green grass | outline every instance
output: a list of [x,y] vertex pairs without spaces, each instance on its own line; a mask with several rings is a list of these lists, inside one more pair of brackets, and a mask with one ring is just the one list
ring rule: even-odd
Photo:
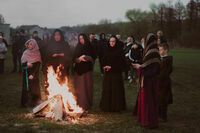
[[[172,76],[173,83],[173,87],[174,103],[169,107],[168,116],[168,123],[160,123],[158,129],[152,130],[146,129],[137,124],[136,117],[132,116],[132,112],[135,102],[137,94],[137,89],[136,85],[129,84],[128,82],[125,82],[126,93],[127,109],[126,111],[119,113],[106,113],[102,112],[99,108],[99,104],[101,96],[102,77],[100,75],[99,70],[98,63],[96,63],[94,74],[94,106],[89,112],[88,116],[79,119],[77,125],[67,121],[61,122],[57,122],[50,120],[42,118],[36,118],[32,117],[28,110],[20,108],[20,103],[21,89],[22,77],[19,73],[11,74],[12,67],[12,57],[10,51],[7,55],[5,66],[6,71],[4,75],[0,75],[0,132],[17,132],[21,133],[26,132],[34,133],[39,132],[54,132],[58,133],[71,132],[115,132],[152,133],[190,133],[188,132],[196,133],[200,133],[200,100],[199,96],[200,92],[200,50],[192,49],[174,49],[170,51],[170,55],[173,55],[174,59],[174,70]],[[40,78],[43,79],[42,73]],[[41,87],[43,84],[41,81]],[[42,88],[42,94],[43,92],[43,86]]]

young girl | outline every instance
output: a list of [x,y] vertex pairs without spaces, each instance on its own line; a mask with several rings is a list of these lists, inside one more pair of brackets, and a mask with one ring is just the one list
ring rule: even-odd
[[36,41],[33,39],[29,39],[25,44],[26,48],[27,48],[24,52],[21,59],[23,70],[23,84],[22,89],[21,106],[24,107],[33,107],[40,103],[41,98],[39,80],[39,69],[41,61],[41,58],[38,45]]

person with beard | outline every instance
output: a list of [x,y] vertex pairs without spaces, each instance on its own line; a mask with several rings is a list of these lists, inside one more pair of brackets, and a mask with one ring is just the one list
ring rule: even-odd
[[158,77],[160,69],[160,58],[156,37],[153,33],[149,33],[146,39],[146,40],[143,57],[143,61],[141,65],[136,63],[132,64],[134,68],[138,69],[139,83],[139,87],[138,104],[137,121],[142,124],[142,126],[150,128],[154,128],[158,127],[158,108],[157,97],[157,93],[159,86],[159,79]]
[[[69,75],[69,68],[71,64],[72,58],[72,57],[68,43],[64,40],[64,36],[61,30],[57,29],[56,29],[53,34],[50,41],[49,40],[48,47],[45,47],[46,51],[45,50],[45,55],[43,59],[44,61],[44,68],[43,70],[45,75],[47,76],[47,70],[49,66],[52,66],[55,72],[56,72],[58,66],[63,65],[61,66],[64,66],[59,68],[62,74],[60,78],[60,82],[64,81],[66,76],[68,77]],[[48,85],[49,84],[46,84],[46,88]]]
[[107,48],[108,44],[107,46],[107,41],[105,37],[106,37],[105,33],[101,33],[100,35],[100,39],[98,43],[98,55],[100,67],[100,71],[102,75],[104,74],[103,63],[103,57]]
[[[97,51],[98,47],[98,42],[96,38],[95,39],[95,34],[94,33],[90,33],[89,38],[90,43],[93,49],[93,53],[95,54],[95,59],[96,61],[96,59],[98,55]],[[95,64],[95,60],[94,62]]]
[[21,59],[23,71],[23,78],[22,89],[21,102],[21,106],[24,107],[33,107],[41,103],[41,98],[39,76],[39,69],[41,61],[41,57],[38,45],[36,41],[37,40],[31,39],[25,43],[26,48],[27,48],[24,52]]
[[77,98],[77,102],[80,107],[81,107],[86,111],[92,107],[93,101],[93,68],[95,56],[94,52],[89,40],[85,34],[80,34],[78,37],[78,42],[77,46],[75,50],[73,61],[74,61],[74,86]]
[[116,36],[111,36],[108,42],[108,48],[103,58],[103,64],[105,72],[103,79],[102,94],[100,103],[100,107],[103,111],[108,112],[119,112],[125,110],[126,108],[125,91],[123,79],[122,72],[125,66],[125,59],[123,51],[120,46],[118,39],[117,40]]

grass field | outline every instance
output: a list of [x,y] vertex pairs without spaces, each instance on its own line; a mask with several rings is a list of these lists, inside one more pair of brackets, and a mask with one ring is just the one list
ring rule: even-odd
[[[17,132],[22,133],[24,132],[29,133],[34,133],[38,132],[40,133],[53,132],[57,133],[74,132],[93,132],[97,133],[106,132],[123,133],[121,132],[144,133],[200,133],[200,64],[200,50],[190,49],[174,49],[170,51],[170,55],[173,55],[174,59],[174,70],[172,76],[173,83],[173,87],[174,103],[169,107],[168,116],[168,123],[159,123],[159,128],[152,130],[146,129],[137,124],[136,117],[132,116],[132,112],[135,102],[137,94],[137,89],[136,85],[130,84],[127,82],[125,82],[126,93],[127,109],[125,112],[117,113],[105,113],[99,110],[99,105],[101,94],[102,78],[100,75],[99,70],[98,63],[96,63],[94,74],[94,105],[87,116],[87,117],[80,118],[76,124],[67,121],[61,122],[57,122],[46,119],[40,118],[33,118],[27,109],[20,108],[21,85],[22,81],[22,76],[18,73],[10,73],[12,69],[12,57],[10,51],[7,55],[5,66],[6,71],[4,75],[0,75],[0,133],[8,133]],[[42,81],[40,86],[43,86]]]

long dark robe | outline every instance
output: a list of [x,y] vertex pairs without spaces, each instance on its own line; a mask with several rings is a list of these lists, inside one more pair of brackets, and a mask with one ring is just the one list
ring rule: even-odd
[[98,46],[98,55],[100,67],[100,70],[102,74],[104,73],[103,64],[103,57],[105,53],[107,48],[108,48],[107,45],[107,40],[105,39],[101,39],[100,41],[99,39]]
[[[31,75],[33,75],[33,79],[32,80],[28,79],[28,89],[27,86],[26,76],[26,72],[23,68],[23,84],[22,89],[21,104],[24,108],[26,106],[30,107],[34,107],[35,106],[40,102],[41,98],[40,88],[39,79],[39,72],[40,62],[35,62],[37,63],[33,63],[33,67],[32,68],[28,68],[28,78]],[[25,67],[27,63],[23,63],[22,67]]]
[[167,120],[167,108],[168,104],[172,104],[173,103],[173,99],[171,86],[171,82],[170,75],[172,71],[172,69],[173,57],[171,56],[165,56],[167,57],[162,57],[161,60],[160,73],[159,78],[159,82],[158,97],[159,113],[159,118],[164,119],[162,120]]
[[125,90],[122,76],[122,72],[124,68],[125,64],[125,58],[122,50],[119,46],[118,48],[109,48],[109,49],[106,53],[103,59],[103,62],[104,66],[111,66],[111,68],[110,70],[105,72],[104,76],[103,81],[102,95],[100,103],[100,107],[103,111],[110,112],[118,112],[126,109]]
[[95,61],[98,55],[98,41],[95,39],[90,42],[90,43],[92,47],[94,55],[94,59]]
[[138,104],[137,121],[139,122],[144,126],[154,127],[158,126],[158,110],[157,97],[157,93],[159,85],[159,80],[157,74],[158,76],[159,70],[159,64],[155,63],[153,64],[152,64],[143,69],[139,70],[139,74],[140,78],[142,76],[144,77],[143,86],[140,91],[138,97]]
[[[65,68],[60,68],[61,74],[62,72],[62,77],[68,76],[69,74],[69,68],[71,64],[72,58],[72,57],[69,46],[67,42],[61,41],[55,42],[57,41],[51,40],[53,41],[49,42],[48,46],[46,48],[44,60],[44,65],[46,71],[48,67],[49,66],[53,66],[55,72],[56,70],[59,65],[63,65],[64,67]],[[61,54],[59,53],[64,53],[64,56],[62,57],[60,56],[56,57],[52,57],[53,54]]]
[[87,110],[91,108],[93,103],[93,63],[92,61],[84,62],[79,62],[81,63],[76,62],[76,59],[83,55],[90,56],[93,60],[95,59],[95,55],[94,55],[92,46],[89,44],[81,45],[83,44],[78,44],[75,50],[74,59],[74,64],[75,62],[74,69],[74,74],[75,72],[74,79],[74,86],[77,98],[77,102],[79,106],[83,108],[85,110]]

